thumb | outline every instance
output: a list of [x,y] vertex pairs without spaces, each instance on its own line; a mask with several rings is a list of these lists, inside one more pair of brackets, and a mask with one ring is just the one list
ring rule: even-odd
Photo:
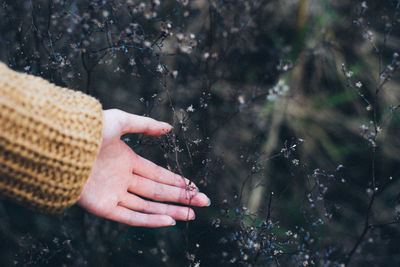
[[121,135],[128,133],[141,133],[147,135],[154,136],[158,136],[167,133],[171,131],[172,127],[171,125],[165,122],[158,121],[148,117],[140,116],[132,114],[119,110],[118,109],[119,115],[119,124],[120,122]]

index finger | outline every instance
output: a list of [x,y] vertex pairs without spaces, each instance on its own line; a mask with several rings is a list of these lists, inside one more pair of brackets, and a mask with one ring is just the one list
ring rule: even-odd
[[132,173],[137,174],[141,176],[160,183],[187,189],[195,191],[199,191],[198,190],[197,186],[190,180],[159,166],[148,160],[140,156],[133,152],[134,154]]

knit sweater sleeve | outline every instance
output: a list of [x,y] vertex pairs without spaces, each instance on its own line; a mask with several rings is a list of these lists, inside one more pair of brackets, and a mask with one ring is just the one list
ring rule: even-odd
[[103,118],[101,104],[95,99],[85,94],[56,86],[39,77],[15,72],[0,62],[0,195],[13,200],[31,209],[46,212],[60,212],[77,201],[89,176],[101,143]]

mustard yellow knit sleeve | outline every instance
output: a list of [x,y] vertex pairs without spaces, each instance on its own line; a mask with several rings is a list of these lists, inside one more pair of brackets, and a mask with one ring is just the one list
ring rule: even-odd
[[102,133],[102,108],[100,103],[95,99],[85,94],[56,86],[39,77],[15,72],[0,62],[0,195],[11,199],[29,208],[45,212],[59,212],[77,201],[89,176],[101,143]]

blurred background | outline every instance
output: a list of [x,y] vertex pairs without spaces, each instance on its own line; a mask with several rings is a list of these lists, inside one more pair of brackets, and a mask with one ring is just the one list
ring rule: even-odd
[[158,229],[135,228],[98,218],[74,206],[58,216],[35,213],[4,199],[0,203],[0,266],[350,266],[400,266],[400,140],[399,136],[400,118],[397,110],[400,104],[399,75],[399,1],[267,0],[167,0],[163,1],[111,0],[60,0],[12,1],[0,0],[0,60],[16,70],[43,77],[59,85],[91,94],[102,102],[104,109],[115,108],[169,122],[174,125],[173,133],[160,139],[128,134],[122,138],[137,153],[194,181],[212,200],[211,208],[196,208],[196,220],[188,223],[180,222],[174,227]]

